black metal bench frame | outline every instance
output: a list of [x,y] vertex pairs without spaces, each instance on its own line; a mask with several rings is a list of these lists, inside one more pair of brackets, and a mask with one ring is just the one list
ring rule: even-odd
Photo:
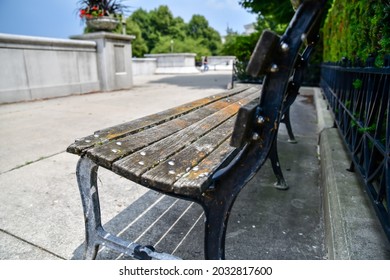
[[[280,37],[268,30],[263,33],[253,54],[247,71],[254,76],[265,74],[262,90],[258,90],[258,99],[250,100],[238,109],[235,122],[232,126],[232,133],[230,142],[231,148],[220,161],[217,167],[206,173],[200,174],[197,178],[202,177],[202,184],[191,190],[191,183],[184,188],[176,191],[173,185],[149,181],[136,176],[120,164],[116,166],[107,158],[118,152],[112,145],[122,145],[117,138],[132,136],[129,132],[123,133],[124,125],[107,129],[78,140],[66,150],[81,157],[77,166],[77,179],[83,204],[86,232],[85,259],[94,259],[100,245],[138,259],[179,259],[173,255],[157,252],[150,246],[144,246],[120,238],[105,231],[101,223],[97,174],[99,165],[144,186],[175,197],[196,202],[203,207],[205,215],[205,259],[225,259],[225,236],[230,212],[236,197],[249,180],[255,175],[269,157],[280,188],[285,189],[286,187],[278,158],[276,140],[280,122],[284,122],[289,130],[290,138],[294,140],[289,119],[289,108],[296,98],[310,54],[318,38],[319,25],[326,0],[314,1],[308,0],[300,4],[284,35]],[[142,123],[144,124],[137,131],[151,127],[160,127],[158,118],[162,115],[156,115],[129,123],[134,127]],[[184,105],[170,111],[186,110]],[[135,153],[117,157],[122,160]],[[164,165],[173,165],[173,163],[165,159]],[[104,153],[98,154],[102,151],[111,150],[111,154]],[[300,54],[301,47],[305,45],[306,49]],[[187,106],[197,106],[195,101]],[[178,112],[174,118],[178,118],[182,112]],[[149,125],[144,122],[155,120]],[[234,91],[228,94],[235,95]],[[105,138],[100,136],[105,133]]]

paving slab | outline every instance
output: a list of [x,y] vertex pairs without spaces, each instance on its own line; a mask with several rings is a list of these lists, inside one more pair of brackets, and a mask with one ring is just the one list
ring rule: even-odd
[[317,123],[315,109],[313,102],[313,90],[304,90],[291,108],[291,118],[293,129],[297,142],[296,144],[289,143],[287,134],[282,123],[278,139],[278,146],[280,162],[286,180],[290,188],[286,191],[281,191],[274,188],[275,179],[269,161],[258,173],[242,192],[233,208],[232,223],[232,231],[242,233],[236,238],[234,247],[228,247],[231,258],[283,260],[314,260],[327,258],[324,245],[323,222],[323,215],[321,193],[318,182],[319,178],[319,166],[317,150],[317,137],[316,133]]
[[0,260],[61,260],[62,258],[53,254],[53,253],[47,251],[42,248],[37,247],[35,244],[32,244],[10,234],[2,231],[0,231]]

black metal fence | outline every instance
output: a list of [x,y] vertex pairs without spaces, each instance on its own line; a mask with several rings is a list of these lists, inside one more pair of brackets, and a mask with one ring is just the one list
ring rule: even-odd
[[326,64],[322,65],[321,86],[330,106],[337,126],[349,150],[352,159],[351,170],[359,173],[385,232],[390,241],[390,121],[389,117],[390,97],[390,68],[388,64],[383,68],[377,68],[371,67],[372,63],[365,67],[350,67],[348,61],[337,64]]

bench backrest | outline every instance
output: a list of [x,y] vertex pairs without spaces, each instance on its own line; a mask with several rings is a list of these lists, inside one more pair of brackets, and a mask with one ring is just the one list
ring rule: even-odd
[[[233,160],[214,175],[214,180],[232,181],[238,186],[243,187],[257,172],[267,159],[275,141],[283,113],[283,108],[294,99],[302,82],[304,70],[312,50],[318,39],[319,29],[327,0],[306,0],[304,1],[294,1],[294,7],[297,6],[296,12],[284,34],[280,36],[270,31],[264,31],[253,53],[247,71],[254,76],[265,74],[259,102],[252,102],[244,106],[239,110],[231,139],[231,146],[238,148],[239,152]],[[300,55],[301,46],[306,46],[305,51]],[[235,174],[240,174],[239,179]]]
[[[231,145],[235,147],[242,147],[255,138],[263,141],[262,145],[269,146],[272,144],[283,113],[284,100],[288,99],[288,95],[293,93],[297,94],[303,80],[303,75],[311,53],[318,39],[319,30],[322,16],[325,9],[326,0],[308,0],[304,1],[292,1],[293,7],[297,8],[296,12],[283,36],[280,36],[270,30],[265,30],[259,40],[252,55],[246,71],[254,77],[265,75],[259,104],[253,103],[243,107],[239,112],[231,142]],[[303,45],[307,46],[302,54],[298,53]],[[268,136],[273,134],[273,138]]]

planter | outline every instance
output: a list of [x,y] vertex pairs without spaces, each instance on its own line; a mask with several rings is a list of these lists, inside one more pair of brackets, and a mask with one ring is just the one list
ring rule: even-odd
[[107,16],[103,17],[100,17],[87,19],[86,22],[87,27],[93,30],[94,31],[111,31],[115,30],[115,29],[119,23],[119,20],[116,19],[111,17],[105,17]]

